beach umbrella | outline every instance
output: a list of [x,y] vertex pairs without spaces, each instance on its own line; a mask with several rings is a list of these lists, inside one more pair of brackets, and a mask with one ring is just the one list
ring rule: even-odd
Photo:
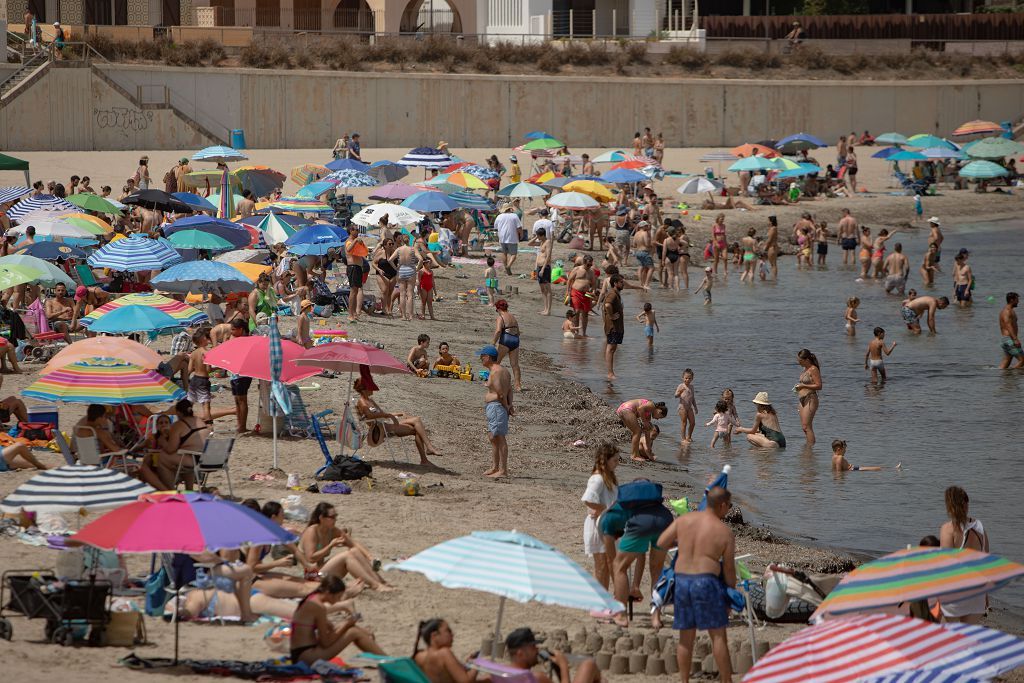
[[981,120],[975,120],[964,123],[952,132],[952,136],[960,137],[964,136],[994,134],[1001,134],[1005,132],[1003,128],[1000,124],[994,122]]
[[96,336],[83,339],[66,346],[51,358],[43,369],[44,373],[90,358],[112,358],[148,369],[156,369],[162,360],[161,356],[153,349],[128,338],[109,336]]
[[964,150],[953,150],[940,147],[924,148],[920,152],[924,157],[931,159],[965,159],[969,156],[962,151]]
[[415,210],[423,213],[442,212],[451,211],[458,208],[458,204],[444,193],[440,192],[422,191],[407,198],[401,202],[401,206]]
[[422,191],[422,188],[407,184],[398,182],[391,182],[384,185],[379,186],[370,193],[369,198],[377,200],[403,200],[417,193]]
[[242,188],[251,191],[253,198],[269,196],[274,191],[282,188],[286,178],[285,174],[266,166],[255,165],[238,167],[230,171],[230,175],[238,180]]
[[[474,176],[484,181],[498,179],[500,178],[500,174],[496,171],[477,164],[464,163],[460,164],[461,168],[454,169]],[[448,168],[446,171],[451,172]]]
[[250,292],[255,286],[254,282],[229,264],[215,261],[200,260],[180,264],[167,269],[151,280],[154,287],[162,291],[189,293],[216,294],[221,296],[234,292]]
[[123,200],[124,204],[139,206],[146,209],[174,213],[192,213],[192,208],[163,190],[153,189],[146,190],[139,190],[131,194]]
[[268,205],[267,209],[272,211],[275,210],[287,212],[302,213],[333,213],[334,209],[327,204],[315,199],[309,199],[298,197],[282,197]]
[[361,161],[354,159],[343,158],[341,159],[336,159],[324,165],[328,170],[333,172],[347,170],[356,171],[361,173],[365,173],[370,169],[370,165]]
[[127,305],[115,309],[104,315],[89,326],[90,333],[125,334],[149,332],[158,332],[169,329],[180,327],[180,322],[164,312],[157,309],[139,305]]
[[[880,149],[870,156],[873,158],[882,159],[889,159],[892,155],[902,151],[900,147],[893,146]],[[934,148],[928,148],[931,149],[936,149]]]
[[0,502],[0,513],[15,514],[21,511],[36,512],[69,512],[111,510],[136,501],[140,495],[155,492],[151,486],[122,472],[99,466],[67,465],[41,472],[24,482]]
[[972,143],[966,150],[966,155],[973,158],[994,159],[1001,159],[1007,157],[1014,156],[1024,153],[1024,145],[1014,140],[998,137],[990,137]]
[[279,221],[297,229],[303,227],[309,224],[309,220],[303,217],[294,215],[280,211],[267,210],[267,211],[243,218],[239,219],[236,223],[252,227],[258,227],[268,215],[274,215]]
[[178,401],[186,396],[183,389],[152,369],[146,369],[114,358],[91,358],[75,362],[63,367],[45,372],[34,382],[21,392],[23,396],[48,402],[118,404],[143,404]]
[[243,275],[255,282],[261,274],[265,273],[270,274],[272,266],[259,263],[235,262],[228,262],[229,265],[237,270]]
[[321,180],[310,183],[302,187],[297,191],[296,196],[302,198],[315,199],[333,190],[338,186],[334,183]]
[[600,202],[605,203],[612,201],[615,197],[613,193],[603,184],[599,182],[590,180],[573,180],[562,187],[567,192],[578,192],[587,195]]
[[[210,216],[200,215],[181,219],[165,227],[163,232],[170,238],[185,231],[197,231],[215,236],[229,243],[229,248],[240,248],[248,246],[253,238],[247,227],[225,219]],[[176,246],[180,245],[171,238],[170,242]],[[195,248],[209,248],[207,247],[191,247]]]
[[324,166],[317,164],[308,163],[291,168],[290,177],[298,186],[304,186],[321,178],[329,174],[331,170]]
[[497,196],[509,197],[532,198],[546,196],[550,192],[539,186],[530,182],[520,182],[509,184],[497,191]]
[[161,270],[181,261],[181,256],[172,248],[157,240],[136,234],[129,237],[108,243],[98,250],[88,258],[88,264],[93,267],[110,269],[116,271],[135,272],[149,270]]
[[7,211],[8,218],[13,221],[20,220],[32,212],[39,210],[65,210],[73,212],[78,211],[80,208],[64,199],[52,195],[44,194],[34,197],[30,196],[24,198]]
[[[293,225],[285,221],[283,214],[270,213],[260,219],[262,220],[254,227],[262,234],[263,241],[268,245],[273,245],[284,242],[296,233],[300,229],[308,224]],[[244,260],[242,259],[231,259],[234,260]]]
[[248,248],[244,249],[235,250],[217,255],[213,260],[217,262],[227,263],[233,265],[237,262],[264,265],[268,262],[269,250],[263,249]]
[[781,139],[777,142],[776,149],[785,153],[791,153],[803,150],[809,150],[827,146],[827,143],[812,135],[801,132]]
[[87,255],[85,251],[77,247],[59,242],[47,241],[43,242],[36,242],[19,249],[14,253],[17,255],[29,255],[43,260],[50,261],[73,259],[85,259]]
[[533,139],[515,149],[525,151],[557,150],[566,146],[563,142],[553,138],[548,137]]
[[681,194],[696,194],[720,192],[725,185],[719,181],[706,178],[702,176],[696,176],[688,180],[678,187],[676,191]]
[[285,241],[290,252],[301,255],[324,255],[331,249],[338,249],[343,247],[349,235],[346,231],[333,225],[317,223],[299,230]]
[[546,201],[547,205],[558,209],[579,210],[583,210],[595,208],[599,206],[598,201],[588,195],[577,192],[564,192],[552,196]]
[[959,175],[962,177],[978,179],[989,179],[1008,175],[1008,170],[1002,166],[993,162],[984,160],[976,160],[968,163],[959,170]]
[[200,211],[215,212],[217,207],[207,199],[195,193],[187,192],[177,192],[170,195],[187,205],[195,211]]
[[561,173],[550,171],[547,171],[535,174],[526,179],[527,182],[538,184],[545,184],[552,179],[564,177]]
[[411,372],[405,363],[382,349],[370,344],[352,341],[344,341],[320,345],[305,351],[302,357],[296,360],[296,365],[313,367],[340,372],[354,372],[359,370],[359,366],[364,365],[377,374],[402,374]]
[[[263,336],[252,335],[229,339],[207,352],[206,364],[223,369],[237,375],[267,381],[273,381],[270,357],[270,338]],[[305,353],[306,349],[299,344],[286,340],[281,340],[282,366],[279,380],[289,385],[320,373],[320,368],[305,366],[296,366],[295,361]]]
[[448,175],[445,181],[461,188],[470,189],[487,189],[488,185],[477,176],[466,172],[456,172]]
[[1024,663],[1024,641],[983,627],[975,627],[968,631],[905,616],[876,614],[851,616],[831,621],[802,630],[771,650],[743,678],[744,683],[840,683],[869,680],[882,675],[908,674],[914,671],[926,671],[970,674],[986,680]]
[[50,220],[29,220],[14,226],[8,231],[12,234],[23,235],[28,227],[34,227],[38,238],[57,238],[94,239],[98,236],[95,232],[62,217],[58,217]]
[[894,132],[888,132],[875,137],[875,142],[880,144],[897,145],[908,145],[908,138],[901,134]]
[[523,137],[528,140],[534,140],[539,139],[552,138],[553,136],[548,133],[544,131],[537,130],[526,133]]
[[799,163],[796,168],[787,169],[779,173],[776,177],[779,178],[783,178],[798,177],[808,175],[812,175],[823,172],[822,171],[821,167],[814,164],[806,163]]
[[818,619],[856,612],[874,611],[917,600],[940,598],[949,601],[960,600],[991,592],[1024,575],[1024,566],[997,556],[965,548],[961,549],[910,548],[896,552],[857,567],[845,577],[817,608],[811,619]]
[[629,160],[616,163],[611,166],[611,170],[618,169],[640,170],[650,165],[644,161],[634,160]]
[[478,210],[487,212],[496,210],[495,204],[486,198],[469,191],[450,193],[448,196],[457,202],[459,206],[464,208]]
[[558,176],[544,182],[543,185],[546,188],[553,188],[562,189],[574,180],[570,177]]
[[734,161],[739,157],[730,151],[726,150],[719,150],[711,152],[702,155],[698,160],[703,163],[711,162]]
[[227,251],[240,246],[248,246],[248,240],[242,245],[232,243],[216,235],[204,231],[193,229],[178,230],[167,239],[176,249],[193,249],[207,251]]
[[75,283],[62,269],[49,262],[34,256],[22,254],[12,254],[0,258],[0,289],[4,289],[22,284],[37,283],[50,287],[54,286],[59,283],[65,284],[69,289],[74,289]]
[[369,228],[377,227],[382,216],[387,215],[389,225],[407,226],[417,224],[425,217],[419,212],[400,205],[390,204],[374,204],[365,207],[352,217],[351,221],[357,225]]
[[77,193],[66,198],[68,202],[87,211],[92,211],[100,213],[113,214],[120,213],[120,209],[114,205],[108,200],[92,193]]
[[219,163],[226,163],[247,160],[248,158],[244,153],[227,146],[211,146],[198,151],[193,155],[192,159],[196,161],[205,161]]
[[945,147],[951,149],[957,149],[956,145],[942,138],[929,134],[918,134],[907,138],[906,144],[911,147],[919,148],[940,147]]
[[329,182],[336,186],[345,188],[362,187],[373,187],[381,184],[376,178],[364,172],[350,169],[346,169],[334,172],[322,179],[322,182]]
[[629,157],[623,150],[611,150],[602,153],[592,158],[592,163],[612,163],[624,161]]
[[138,305],[155,308],[166,313],[176,320],[181,327],[191,327],[208,320],[207,314],[185,303],[158,294],[142,292],[125,295],[107,303],[80,319],[80,323],[87,327],[108,313],[122,306]]
[[32,188],[23,186],[6,186],[4,187],[0,187],[0,204],[3,204],[15,202],[23,197],[32,191]]
[[893,162],[904,161],[923,161],[929,158],[920,152],[909,150],[901,150],[888,157],[888,160]]
[[371,164],[368,173],[382,183],[391,183],[408,176],[408,169],[390,161],[382,160]]
[[110,234],[113,230],[111,224],[99,217],[83,213],[67,213],[60,218],[64,221],[83,228],[97,235],[103,235]]
[[438,169],[444,168],[452,163],[452,158],[447,154],[437,149],[428,147],[419,147],[411,150],[397,162],[398,165],[410,167],[418,167]]
[[772,158],[760,156],[748,156],[739,159],[726,169],[731,172],[736,172],[745,171],[752,172],[762,170],[777,170],[777,166]]
[[463,190],[463,187],[447,181],[447,174],[443,174],[417,184],[420,190],[430,190],[446,194]]
[[758,156],[770,158],[779,156],[778,152],[770,146],[758,144],[747,143],[731,149],[730,152],[737,157],[754,157]]
[[643,182],[649,179],[644,174],[637,171],[625,169],[614,169],[601,174],[601,178],[603,182],[614,183],[626,183]]
[[387,565],[384,569],[416,572],[424,575],[431,581],[453,589],[463,588],[486,592],[500,596],[494,636],[494,657],[500,644],[501,624],[506,598],[523,603],[536,602],[586,610],[622,611],[623,607],[585,570],[557,549],[528,535],[514,531],[475,531],[469,535],[445,541],[420,552],[403,561]]

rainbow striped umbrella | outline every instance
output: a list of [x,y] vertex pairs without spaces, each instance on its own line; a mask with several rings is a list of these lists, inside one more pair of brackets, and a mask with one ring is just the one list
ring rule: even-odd
[[982,135],[1001,134],[1005,131],[1000,124],[994,122],[982,120],[973,120],[963,124],[953,131],[952,135],[957,137],[975,135]]
[[315,199],[309,199],[297,197],[283,197],[268,205],[268,208],[280,211],[303,213],[329,213],[334,210],[328,205]]
[[100,307],[81,319],[81,324],[87,327],[107,313],[120,307],[130,305],[139,305],[153,307],[165,313],[177,321],[183,327],[192,326],[209,319],[207,314],[187,304],[158,294],[148,293],[134,293],[116,299]]
[[23,396],[50,402],[112,404],[144,404],[176,401],[185,397],[185,392],[178,386],[155,371],[112,358],[88,358],[46,373],[21,392]]
[[991,592],[1024,575],[1024,566],[997,556],[970,549],[909,548],[864,564],[848,574],[825,599],[812,616],[812,621],[844,614],[879,610],[908,602],[933,598],[959,600]]

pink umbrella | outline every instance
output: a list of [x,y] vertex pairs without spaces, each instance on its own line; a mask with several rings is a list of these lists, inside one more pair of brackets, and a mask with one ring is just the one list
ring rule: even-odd
[[353,373],[359,371],[360,366],[368,366],[370,370],[378,374],[409,373],[410,371],[406,364],[385,351],[369,344],[345,341],[325,344],[306,350],[301,357],[295,360],[295,365],[327,369],[341,372],[346,371]]
[[[206,364],[221,368],[238,375],[267,381],[271,381],[270,342],[269,337],[257,336],[245,336],[231,339],[217,346],[206,354]],[[301,358],[306,350],[300,345],[293,342],[282,340],[283,364],[280,381],[291,384],[312,376],[320,371],[314,367],[298,367],[294,361]]]
[[389,200],[403,200],[416,193],[422,191],[422,188],[399,182],[393,182],[374,188],[368,198],[388,201]]

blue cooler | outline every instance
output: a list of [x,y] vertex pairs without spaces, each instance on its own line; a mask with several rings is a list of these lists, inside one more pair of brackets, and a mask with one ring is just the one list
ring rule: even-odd
[[246,147],[245,138],[243,129],[233,129],[231,132],[231,148],[238,150],[244,150]]
[[25,407],[27,408],[28,422],[34,422],[47,423],[53,425],[56,429],[58,426],[58,410],[56,404],[42,404],[38,405],[29,405]]

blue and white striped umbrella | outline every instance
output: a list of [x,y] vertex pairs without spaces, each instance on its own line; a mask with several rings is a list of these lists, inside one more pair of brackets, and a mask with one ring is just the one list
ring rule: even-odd
[[87,259],[89,266],[96,267],[109,268],[114,271],[133,272],[149,270],[161,270],[181,262],[182,258],[174,248],[163,242],[137,235],[108,243]]
[[343,169],[345,170],[336,171],[321,179],[321,182],[328,182],[334,185],[345,188],[360,187],[372,187],[380,184],[378,180],[364,172],[350,169]]
[[467,173],[483,180],[499,179],[500,175],[499,173],[491,169],[478,165],[474,164],[457,169],[461,172]]
[[419,147],[411,150],[397,162],[399,165],[439,169],[447,167],[453,163],[451,156],[435,148],[423,147]]
[[[278,315],[271,315],[270,322],[269,347],[271,370],[271,406],[273,415],[286,415],[291,413],[292,408],[291,399],[286,386],[281,380],[281,374],[283,366],[283,351],[278,323]],[[277,469],[278,465],[277,442],[277,420],[273,420],[273,469]]]
[[455,192],[448,195],[451,199],[456,201],[461,207],[486,211],[494,211],[496,207],[494,203],[482,196],[469,191]]
[[112,469],[96,466],[72,465],[46,470],[34,476],[19,486],[0,502],[0,512],[14,514],[22,510],[33,512],[76,512],[83,509],[93,511],[114,509],[136,501],[140,495],[154,492],[153,488],[144,482]]
[[164,271],[150,281],[160,291],[187,293],[215,293],[219,295],[235,292],[249,292],[255,287],[254,283],[237,269],[225,263],[215,261],[202,260],[178,264]]
[[0,187],[0,204],[5,203],[12,202],[19,199],[30,192],[31,192],[31,188],[23,186],[9,186],[5,187]]
[[29,197],[22,200],[7,211],[7,215],[12,221],[17,220],[34,211],[39,210],[57,210],[80,211],[79,207],[53,195],[44,195],[36,197]]
[[196,161],[222,162],[226,163],[247,160],[248,158],[244,153],[226,146],[212,146],[203,149],[194,154],[192,159]]

